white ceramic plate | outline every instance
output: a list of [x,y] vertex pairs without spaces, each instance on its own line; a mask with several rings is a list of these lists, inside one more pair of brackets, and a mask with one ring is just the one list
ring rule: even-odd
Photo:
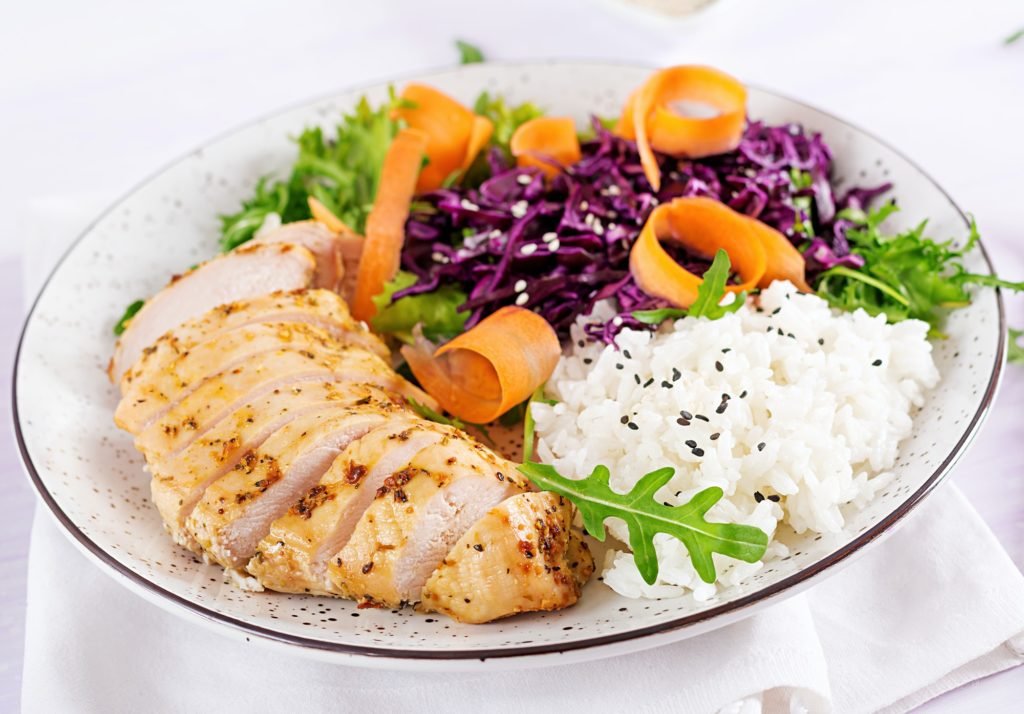
[[[996,291],[980,292],[971,306],[954,314],[947,325],[951,337],[934,345],[943,380],[915,421],[913,436],[903,443],[894,481],[863,511],[852,516],[844,536],[801,540],[790,557],[772,564],[740,586],[722,590],[712,602],[698,603],[689,598],[649,601],[623,599],[595,579],[576,606],[562,612],[524,616],[477,627],[411,611],[358,610],[348,600],[243,592],[226,583],[222,573],[172,544],[149,500],[148,479],[128,436],[111,423],[117,396],[103,373],[112,349],[111,326],[128,302],[158,290],[171,274],[217,253],[218,213],[233,211],[261,174],[285,172],[295,151],[288,139],[309,124],[330,125],[365,92],[374,102],[385,99],[387,87],[382,84],[321,99],[256,122],[209,143],[157,174],[100,217],[74,245],[50,278],[30,314],[18,353],[14,391],[17,432],[26,467],[38,492],[74,544],[120,581],[159,606],[236,636],[264,640],[324,659],[397,668],[442,669],[534,666],[596,658],[643,649],[692,636],[736,620],[823,577],[892,530],[948,472],[978,428],[997,387],[1004,354],[1003,306]],[[965,236],[965,218],[948,196],[914,164],[880,141],[823,112],[764,91],[752,90],[749,115],[772,122],[795,121],[822,132],[835,153],[835,169],[841,185],[894,182],[903,210],[897,218],[907,224],[928,217],[934,236]],[[470,103],[481,89],[501,93],[514,101],[532,100],[557,114],[571,114],[581,122],[590,114],[615,115],[630,90],[648,76],[649,68],[600,64],[552,62],[469,66],[416,77]],[[977,250],[968,258],[971,271],[990,272],[985,254]]]

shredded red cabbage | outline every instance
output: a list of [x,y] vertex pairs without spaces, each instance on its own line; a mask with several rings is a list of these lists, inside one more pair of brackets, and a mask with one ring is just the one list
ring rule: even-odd
[[[845,233],[850,222],[836,217],[844,207],[862,208],[890,186],[851,190],[837,200],[830,181],[831,153],[819,134],[808,134],[797,124],[773,126],[751,121],[736,152],[698,160],[659,157],[664,185],[655,195],[643,172],[635,144],[612,134],[594,119],[594,138],[582,144],[582,160],[547,183],[536,169],[514,167],[498,149],[488,155],[492,176],[478,187],[441,189],[419,198],[409,219],[402,267],[418,276],[417,282],[393,297],[431,292],[443,284],[459,284],[469,297],[460,309],[470,311],[467,328],[504,305],[521,305],[542,314],[564,338],[578,316],[589,314],[597,301],[614,297],[620,313],[608,323],[588,325],[589,336],[609,343],[623,326],[647,328],[630,313],[666,306],[639,289],[629,273],[629,251],[653,207],[679,196],[710,196],[781,231],[805,252],[811,272],[843,264],[857,269],[863,262],[851,254]],[[703,261],[683,255],[678,257],[697,272]]]

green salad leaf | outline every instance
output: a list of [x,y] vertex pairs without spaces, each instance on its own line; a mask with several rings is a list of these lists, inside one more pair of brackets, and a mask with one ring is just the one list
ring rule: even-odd
[[455,44],[460,56],[460,64],[464,65],[484,62],[484,57],[480,49],[473,45],[462,40],[456,40]]
[[853,253],[862,256],[866,264],[859,271],[839,266],[823,272],[818,278],[817,293],[835,307],[848,312],[861,308],[873,315],[882,314],[891,322],[912,318],[929,322],[932,336],[942,336],[939,327],[945,310],[967,306],[972,300],[967,286],[976,285],[1024,291],[1024,282],[1010,282],[994,276],[968,273],[961,260],[980,241],[976,223],[971,219],[968,239],[962,247],[955,248],[952,241],[938,242],[925,236],[926,221],[911,229],[890,236],[882,232],[881,225],[898,208],[890,203],[868,213],[846,211],[845,216],[857,224],[846,232]]
[[136,300],[129,305],[125,310],[121,318],[115,324],[113,328],[113,333],[119,337],[125,330],[132,317],[134,317],[145,304],[145,300]]
[[1022,338],[1024,338],[1024,330],[1009,328],[1009,337],[1008,352],[1007,356],[1008,362],[1015,364],[1024,364],[1024,344],[1022,344]]
[[311,218],[307,202],[309,196],[315,197],[351,228],[361,233],[375,197],[385,154],[399,127],[399,122],[390,115],[399,102],[392,89],[389,101],[374,109],[364,97],[352,112],[343,116],[332,136],[327,136],[320,127],[308,128],[297,137],[298,155],[288,179],[273,181],[267,176],[258,180],[251,197],[243,201],[241,209],[235,213],[221,216],[221,249],[228,251],[251,239],[270,213],[277,213],[284,223]]
[[1024,28],[1022,28],[1017,30],[1008,36],[1004,39],[1003,43],[1008,46],[1013,44],[1024,38]]
[[725,315],[736,311],[745,303],[746,292],[739,293],[732,302],[726,305],[719,304],[726,294],[726,286],[731,268],[731,262],[725,250],[719,248],[698,289],[697,297],[689,309],[675,308],[663,308],[651,310],[635,311],[631,315],[639,321],[648,324],[656,325],[668,319],[677,319],[688,316],[697,317],[705,317],[711,320],[719,319]]
[[544,111],[534,103],[528,102],[517,105],[509,105],[501,95],[492,95],[485,90],[478,97],[474,104],[473,110],[476,114],[489,118],[495,127],[490,142],[490,146],[496,146],[502,149],[508,154],[508,144],[515,130],[524,123],[533,119],[544,115]]
[[412,330],[417,324],[422,325],[423,335],[431,341],[451,339],[462,332],[469,313],[458,311],[458,307],[466,301],[467,295],[454,285],[445,285],[432,292],[403,297],[392,303],[392,297],[395,293],[416,283],[416,275],[400,270],[394,278],[385,285],[384,291],[372,298],[378,312],[370,321],[377,332],[390,334],[407,343],[412,343]]
[[724,496],[720,487],[710,487],[698,492],[686,505],[668,506],[656,500],[655,495],[673,476],[674,468],[666,467],[650,472],[640,479],[628,494],[619,494],[609,484],[610,470],[599,464],[587,478],[575,480],[560,475],[551,465],[531,463],[521,465],[518,469],[540,489],[551,491],[569,499],[581,513],[586,531],[602,542],[606,537],[604,520],[613,517],[623,519],[629,528],[629,543],[639,572],[649,585],[657,582],[658,564],[653,538],[656,533],[666,533],[680,540],[688,551],[695,569],[703,581],[711,583],[717,578],[712,553],[718,553],[747,562],[756,562],[764,555],[768,542],[768,535],[756,527],[739,524],[707,522],[704,517],[708,510]]
[[411,398],[405,399],[414,412],[424,418],[437,423],[448,425],[463,431],[467,431],[471,429],[476,431],[493,447],[495,443],[485,425],[467,422],[453,416],[446,416],[430,407]]

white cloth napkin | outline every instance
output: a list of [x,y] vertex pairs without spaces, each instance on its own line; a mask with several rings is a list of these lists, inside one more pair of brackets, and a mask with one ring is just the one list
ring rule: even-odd
[[[954,485],[939,488],[893,537],[809,591],[726,628],[656,650],[589,663],[492,674],[400,673],[326,664],[267,650],[256,641],[241,643],[173,616],[127,591],[89,562],[60,534],[43,507],[37,512],[31,540],[23,697],[24,712],[179,712],[326,711],[417,712],[439,707],[448,712],[519,711],[731,712],[902,712],[965,683],[1024,662],[1024,579],[983,521]],[[95,201],[75,199],[46,200],[24,228],[34,252],[27,261],[26,289],[34,292],[70,236],[94,213]]]

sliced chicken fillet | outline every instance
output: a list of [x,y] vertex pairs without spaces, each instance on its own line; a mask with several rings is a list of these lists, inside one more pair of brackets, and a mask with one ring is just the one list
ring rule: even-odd
[[405,408],[385,403],[320,411],[297,418],[267,439],[259,448],[244,455],[234,469],[210,485],[186,522],[186,528],[213,560],[228,568],[242,568],[252,556],[258,543],[269,531],[271,523],[316,484],[345,447],[387,421],[394,413]]
[[343,548],[363,515],[387,480],[403,469],[423,450],[441,441],[445,435],[418,417],[410,416],[393,422],[368,434],[347,448],[334,462],[322,479],[296,502],[289,511],[274,522],[268,534],[259,545],[247,569],[268,588],[284,592],[308,592],[320,594],[336,594],[327,575],[327,560]]
[[358,348],[351,347],[338,352],[312,350],[301,353],[283,350],[264,355],[258,360],[236,367],[229,372],[208,379],[162,417],[147,427],[136,437],[135,446],[151,461],[172,457],[208,431],[234,410],[276,390],[301,390],[305,382],[345,381],[370,383],[400,393],[409,393],[411,386],[375,355]]
[[309,220],[286,224],[267,232],[252,240],[250,244],[265,244],[286,243],[300,245],[310,251],[316,259],[316,274],[314,280],[315,287],[337,292],[341,289],[345,270],[342,259],[341,243],[337,234],[315,221]]
[[145,348],[142,356],[132,368],[124,373],[120,383],[122,394],[126,393],[131,383],[138,379],[146,379],[167,369],[184,353],[229,331],[263,323],[296,323],[312,325],[325,331],[340,342],[361,346],[386,360],[390,359],[390,353],[382,341],[367,329],[366,325],[352,318],[346,304],[338,295],[326,290],[297,290],[288,292],[279,292],[217,306],[199,317],[188,321],[163,334],[154,344]]
[[291,323],[260,323],[239,328],[202,343],[185,352],[159,372],[132,381],[115,411],[115,423],[126,431],[137,433],[161,417],[195,390],[208,378],[231,370],[244,364],[259,360],[265,354],[280,350],[289,350],[298,352],[315,350],[322,354],[337,353],[344,348],[326,332],[312,325]]
[[309,287],[314,277],[316,263],[314,257],[307,249],[294,244],[281,243],[277,244],[244,246],[200,265],[172,282],[149,300],[131,320],[117,343],[109,371],[112,380],[119,382],[122,375],[138,361],[144,350],[170,329],[201,315],[216,306],[280,290],[295,290]]
[[573,512],[571,504],[555,494],[530,492],[513,496],[491,510],[468,530],[445,557],[441,565],[431,576],[423,589],[419,609],[428,612],[440,612],[464,623],[482,623],[524,612],[553,610],[571,606],[579,598],[582,586],[594,572],[593,558],[579,531],[571,527]]
[[259,448],[267,438],[296,419],[306,415],[332,411],[356,405],[399,410],[402,399],[371,384],[326,382],[305,382],[298,391],[290,389],[277,390],[236,410],[174,457],[150,462],[152,498],[175,541],[196,550],[199,546],[184,528],[186,519],[209,486],[234,468],[243,456]]
[[397,473],[375,492],[375,501],[366,511],[345,547],[329,561],[328,570],[333,586],[346,596],[384,606],[394,606],[418,601],[424,584],[457,540],[491,508],[526,488],[519,478],[513,464],[495,456],[457,430],[438,425],[447,435],[441,442],[419,453],[406,468]]

